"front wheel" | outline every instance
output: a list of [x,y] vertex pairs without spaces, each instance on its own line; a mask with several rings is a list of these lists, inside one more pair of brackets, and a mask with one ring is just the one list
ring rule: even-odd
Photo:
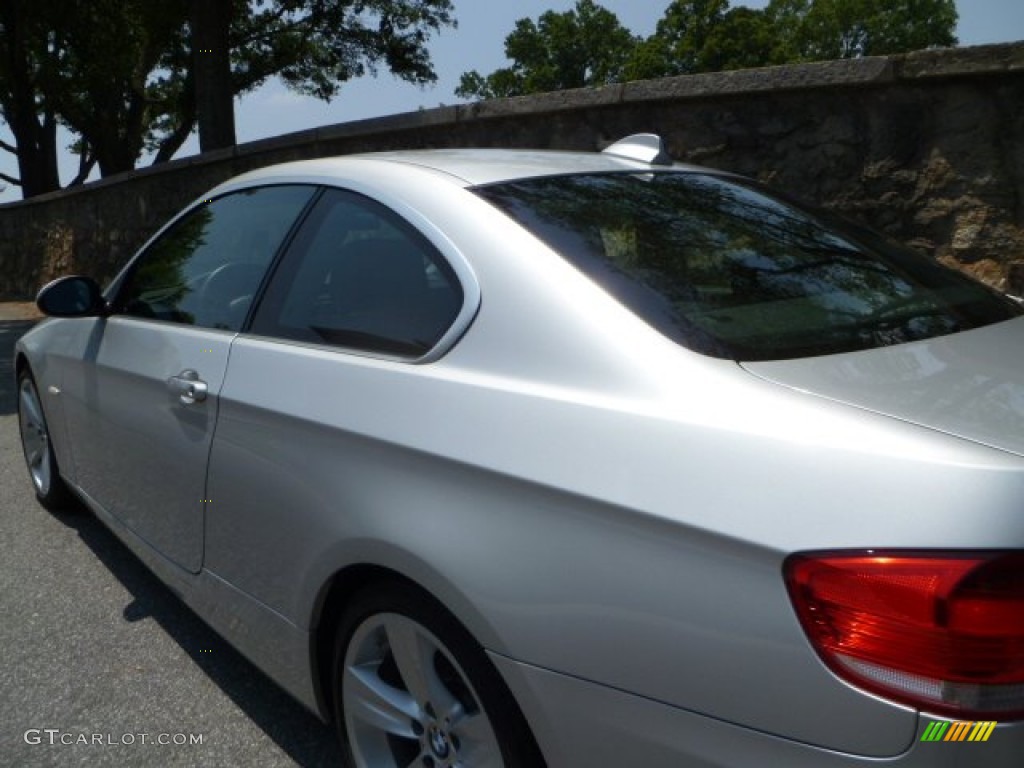
[[60,475],[40,398],[32,374],[26,369],[18,375],[18,410],[20,434],[24,454],[37,499],[46,509],[54,510],[66,507],[71,503],[71,496]]
[[545,765],[523,717],[505,685],[479,645],[437,601],[414,586],[399,582],[392,582],[358,593],[343,615],[338,627],[333,680],[336,724],[347,761],[352,768],[478,768],[533,768]]

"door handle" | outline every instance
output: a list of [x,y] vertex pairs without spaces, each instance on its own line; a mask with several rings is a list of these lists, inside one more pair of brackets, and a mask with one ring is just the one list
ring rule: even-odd
[[206,400],[208,392],[208,384],[199,378],[198,372],[192,369],[186,369],[178,375],[168,378],[168,387],[172,393],[177,394],[181,403],[185,405],[189,405]]

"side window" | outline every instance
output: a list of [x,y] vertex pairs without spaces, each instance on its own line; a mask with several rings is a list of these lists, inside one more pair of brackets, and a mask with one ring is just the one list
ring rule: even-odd
[[331,189],[324,194],[277,272],[255,317],[252,331],[258,334],[401,357],[418,358],[430,350],[455,320],[464,301],[461,287],[449,264],[422,235],[388,208],[360,195]]
[[290,185],[266,187],[229,194],[197,208],[178,221],[140,256],[120,291],[116,303],[123,314],[236,332],[240,329],[264,274],[287,233],[316,190],[311,186]]

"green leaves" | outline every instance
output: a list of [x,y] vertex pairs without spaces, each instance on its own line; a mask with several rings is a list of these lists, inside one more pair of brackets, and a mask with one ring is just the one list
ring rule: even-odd
[[633,80],[817,60],[888,54],[956,44],[956,0],[773,0],[762,11],[740,6],[730,9],[728,0],[675,0],[668,6],[654,34],[644,40],[634,36],[620,24],[616,16],[590,0],[578,0],[573,10],[562,13],[546,12],[536,20],[520,19],[505,41],[505,53],[512,64],[485,76],[474,70],[463,75],[455,95],[465,98],[492,98]]
[[301,2],[280,0],[255,4],[231,27],[238,93],[254,89],[271,76],[279,76],[291,88],[324,100],[332,99],[345,81],[368,74],[375,74],[382,64],[397,77],[418,84],[426,84],[437,80],[426,45],[432,34],[456,24],[451,0],[308,0]]
[[689,74],[707,70],[705,49],[713,32],[721,27],[729,5],[728,0],[675,0],[666,10],[664,16],[658,23],[655,36],[664,45],[666,74]]
[[775,18],[777,28],[785,41],[788,60],[824,60],[890,54],[956,44],[955,30],[958,18],[955,0],[773,0],[766,12]]
[[[158,162],[169,159],[193,130],[197,120],[196,73],[188,0],[92,0],[86,3],[64,0],[4,0],[0,5],[0,116],[15,136],[26,197],[57,189],[55,125],[59,121],[77,136],[72,147],[82,155],[84,167],[97,161],[104,176],[133,169],[143,151],[154,151]],[[253,90],[271,78],[280,77],[288,87],[324,100],[335,98],[345,81],[384,68],[403,80],[425,85],[436,80],[427,45],[434,33],[456,25],[452,0],[234,0],[228,35],[230,50],[230,86],[234,96]]]
[[577,0],[573,9],[562,13],[549,11],[541,15],[536,22],[528,18],[518,19],[513,31],[505,38],[505,53],[513,64],[484,77],[475,71],[464,73],[455,95],[466,98],[490,98],[605,84],[621,80],[629,57],[639,40],[623,27],[614,14],[591,0]]

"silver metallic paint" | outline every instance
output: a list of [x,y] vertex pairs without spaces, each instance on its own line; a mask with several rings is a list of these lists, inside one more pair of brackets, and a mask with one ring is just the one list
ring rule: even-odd
[[[61,464],[98,513],[205,618],[308,706],[315,706],[309,650],[321,589],[341,568],[368,563],[403,573],[439,598],[492,654],[555,766],[615,764],[616,749],[643,765],[853,765],[863,756],[907,766],[943,764],[944,754],[919,744],[919,714],[849,687],[821,665],[796,622],[780,576],[781,561],[795,550],[856,547],[1024,547],[1024,462],[969,424],[936,425],[923,407],[912,412],[842,391],[835,360],[747,366],[697,356],[659,336],[518,226],[463,188],[471,181],[599,168],[638,168],[630,161],[579,155],[438,152],[305,162],[250,174],[210,194],[262,183],[302,182],[350,187],[395,209],[434,242],[470,287],[457,327],[418,365],[244,335],[222,334],[223,385],[213,376],[217,421],[206,486],[176,489],[209,502],[202,531],[175,518],[144,530],[125,509],[140,509],[142,475],[101,477],[125,440],[142,445],[130,426],[173,424],[173,408],[136,384],[157,361],[172,376],[187,359],[182,342],[171,342],[169,354],[131,350],[168,326],[128,320],[60,320],[41,324],[19,344],[41,387],[61,386],[65,396],[44,399],[59,458],[81,449],[96,452],[94,466]],[[1019,724],[994,734],[991,765],[1016,765],[1024,730]],[[894,370],[905,347],[860,354],[855,376]],[[96,344],[107,371],[101,394],[77,362]],[[973,360],[998,357],[1007,327],[984,330]],[[187,429],[171,444],[158,434],[150,458],[190,440]],[[104,352],[104,322],[118,329],[116,354]],[[92,429],[105,431],[109,443],[89,442]],[[186,572],[194,565],[196,549],[204,553],[199,575]]]
[[1018,319],[957,334],[872,351],[790,361],[749,363],[743,366],[758,376],[804,391],[880,413],[1024,456],[1024,317]]

